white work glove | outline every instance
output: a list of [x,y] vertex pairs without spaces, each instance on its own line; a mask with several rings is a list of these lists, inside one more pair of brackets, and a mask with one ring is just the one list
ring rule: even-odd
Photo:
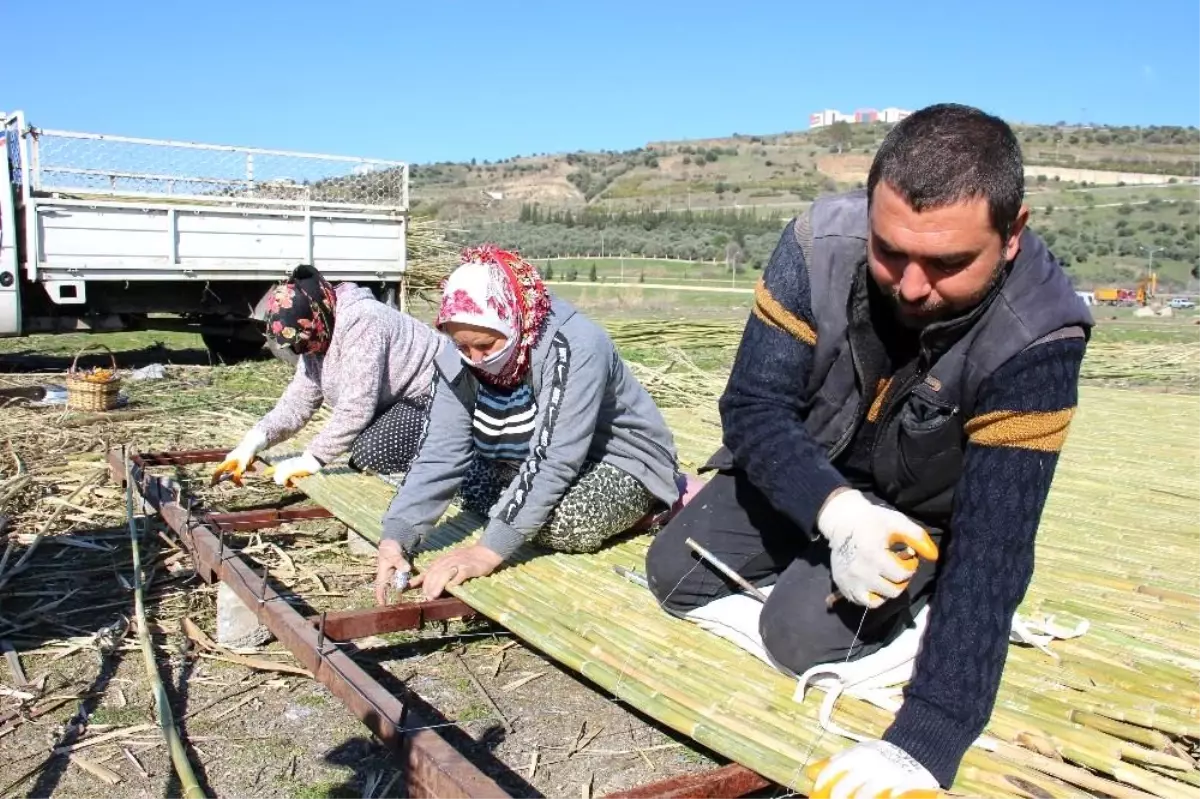
[[254,460],[258,452],[265,447],[267,440],[265,435],[257,429],[252,429],[243,438],[239,445],[228,453],[223,461],[217,466],[212,475],[212,484],[216,484],[224,473],[230,474],[232,481],[238,485],[242,485],[242,475]]
[[806,770],[806,774],[813,784],[809,799],[847,799],[852,796],[856,799],[933,799],[944,796],[937,781],[929,771],[899,747],[880,739],[857,744],[828,759],[815,763]]
[[831,551],[831,568],[833,579],[844,597],[859,605],[874,608],[903,593],[919,562],[913,554],[934,562],[938,555],[936,546],[925,530],[898,511],[874,504],[858,490],[845,490],[829,498],[818,516],[817,527],[828,540]]
[[306,451],[299,456],[287,459],[276,465],[274,471],[274,481],[277,485],[290,487],[295,481],[315,474],[321,471],[323,465],[311,454]]

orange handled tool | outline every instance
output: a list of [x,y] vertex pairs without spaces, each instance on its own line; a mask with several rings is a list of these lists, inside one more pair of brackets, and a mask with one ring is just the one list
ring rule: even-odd
[[[901,541],[896,541],[890,545],[889,549],[901,559],[907,561],[917,557],[917,553],[907,544]],[[827,609],[831,609],[839,600],[843,600],[845,597],[837,588],[827,596],[825,602]],[[937,552],[935,544],[935,554]]]

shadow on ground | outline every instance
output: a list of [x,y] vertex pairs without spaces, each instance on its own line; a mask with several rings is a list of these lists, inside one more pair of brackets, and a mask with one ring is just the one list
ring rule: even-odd
[[[202,366],[219,365],[222,361],[204,348],[171,348],[164,346],[152,346],[144,348],[114,351],[113,355],[120,369],[134,369],[157,363],[165,365]],[[29,372],[67,372],[75,360],[75,353],[65,354],[49,354],[30,349],[0,354],[0,372],[12,373]],[[107,352],[93,350],[80,355],[78,361],[79,368],[106,367],[111,365],[112,360]],[[259,353],[241,361],[264,361],[273,359],[268,350],[264,349]]]

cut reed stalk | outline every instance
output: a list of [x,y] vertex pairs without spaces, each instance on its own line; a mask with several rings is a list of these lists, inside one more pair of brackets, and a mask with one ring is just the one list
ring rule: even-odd
[[175,726],[169,700],[159,674],[145,612],[144,597],[139,541],[134,513],[133,488],[135,481],[129,463],[125,466],[126,498],[126,510],[131,543],[136,623],[147,676],[155,698],[158,720],[184,795],[188,799],[204,799],[205,794],[199,785]]

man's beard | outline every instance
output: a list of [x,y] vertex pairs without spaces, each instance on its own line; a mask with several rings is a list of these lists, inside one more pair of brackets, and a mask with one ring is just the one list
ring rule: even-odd
[[923,329],[932,324],[945,321],[968,312],[983,301],[1005,274],[1006,261],[1002,258],[993,271],[988,281],[976,292],[965,300],[952,305],[943,299],[927,300],[915,304],[906,302],[902,297],[898,283],[890,289],[890,298],[895,317],[902,326],[915,330]]

